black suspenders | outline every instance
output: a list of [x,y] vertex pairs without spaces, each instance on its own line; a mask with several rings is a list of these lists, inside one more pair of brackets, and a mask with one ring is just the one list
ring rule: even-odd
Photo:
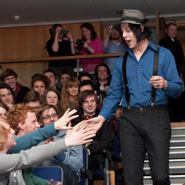
[[[123,62],[122,66],[123,76],[125,87],[125,97],[128,109],[130,108],[130,96],[128,88],[128,84],[126,74],[126,65],[128,54],[128,52],[126,52],[123,58]],[[159,52],[160,46],[158,45],[156,45],[157,50],[154,55],[153,73],[153,76],[158,74],[158,64]],[[155,89],[152,85],[151,98],[151,106],[153,106],[155,101],[156,95],[156,87]]]

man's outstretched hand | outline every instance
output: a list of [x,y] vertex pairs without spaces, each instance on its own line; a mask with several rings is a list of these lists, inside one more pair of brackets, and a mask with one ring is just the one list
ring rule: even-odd
[[103,124],[105,120],[105,118],[104,117],[99,115],[99,116],[93,118],[89,120],[86,121],[89,123],[88,128],[92,128],[93,130],[98,131],[101,127]]

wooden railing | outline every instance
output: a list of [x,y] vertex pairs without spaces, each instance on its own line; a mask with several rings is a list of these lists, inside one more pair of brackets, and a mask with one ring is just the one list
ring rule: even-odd
[[54,57],[48,57],[32,58],[28,58],[12,59],[6,59],[0,60],[0,64],[9,63],[19,63],[32,62],[36,62],[53,61],[60,61],[65,60],[84,59],[101,58],[105,58],[118,57],[124,54],[125,53],[113,53],[109,54],[100,54],[84,55],[76,55],[70,56]]

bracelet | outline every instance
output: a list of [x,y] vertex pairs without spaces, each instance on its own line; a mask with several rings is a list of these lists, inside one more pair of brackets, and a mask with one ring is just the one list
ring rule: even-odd
[[70,41],[70,43],[74,43],[74,41]]

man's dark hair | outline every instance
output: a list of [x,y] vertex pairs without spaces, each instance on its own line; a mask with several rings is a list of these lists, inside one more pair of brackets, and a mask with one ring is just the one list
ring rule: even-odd
[[90,78],[92,81],[92,76],[87,72],[81,72],[78,77],[78,79],[81,83],[81,78],[84,76],[86,76]]
[[46,69],[45,71],[44,69],[43,75],[48,72],[54,73],[53,74],[55,77],[56,79],[57,77],[56,73],[52,70],[50,69]]
[[58,75],[60,80],[61,76],[61,75],[66,74],[67,74],[71,77],[73,77],[73,75],[71,71],[67,69],[64,69],[60,70]]
[[108,81],[109,81],[111,73],[110,74],[110,70],[108,66],[104,63],[101,63],[95,67],[95,74],[98,81],[98,76],[97,78],[98,73],[98,69],[100,66],[104,66],[106,68],[107,72],[108,76],[109,74]]
[[[135,36],[137,40],[137,43],[141,42],[142,40],[147,39],[150,37],[151,33],[151,31],[144,26],[144,28],[143,33],[141,28],[140,25],[133,24],[129,23],[130,30],[132,31]],[[122,41],[125,46],[128,47],[128,46],[122,37]]]
[[33,90],[30,91],[24,96],[23,101],[24,104],[32,102],[40,101],[39,102],[42,106],[43,101],[39,93]]
[[95,98],[96,104],[98,104],[98,98],[96,94],[91,90],[86,90],[84,91],[80,93],[79,93],[78,97],[78,101],[80,108],[82,106],[88,96],[94,96]]
[[[88,29],[89,31],[90,29],[91,35],[91,41],[97,38],[97,34],[94,29],[93,25],[90,23],[85,23],[81,25],[81,29],[84,28]],[[84,37],[82,33],[82,41],[86,41],[85,37]]]
[[4,83],[5,78],[9,76],[14,76],[17,80],[18,75],[11,69],[6,69],[2,72],[1,77],[1,79]]
[[169,30],[169,27],[172,25],[177,27],[177,24],[172,22],[168,24],[167,23],[166,30]]
[[86,80],[82,81],[79,85],[79,94],[80,92],[80,88],[84,86],[89,85],[92,87],[93,91],[95,90],[95,87],[92,81],[88,80]]

